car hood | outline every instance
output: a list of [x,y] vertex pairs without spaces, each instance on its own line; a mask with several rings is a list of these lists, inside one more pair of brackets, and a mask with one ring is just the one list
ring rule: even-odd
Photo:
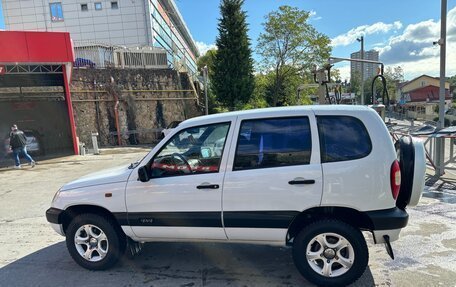
[[89,174],[78,179],[70,182],[64,185],[61,189],[61,191],[91,186],[122,182],[126,182],[133,169],[129,169],[128,166],[119,166],[116,167]]

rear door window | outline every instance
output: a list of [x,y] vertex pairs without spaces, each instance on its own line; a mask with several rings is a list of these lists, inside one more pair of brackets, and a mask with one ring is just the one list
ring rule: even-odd
[[241,170],[299,165],[309,164],[311,155],[311,136],[309,120],[307,117],[295,117],[291,118],[278,118],[268,119],[246,120],[242,121],[238,138],[233,170]]
[[372,149],[372,143],[366,128],[360,120],[354,117],[348,116],[317,116],[317,121],[319,134],[321,155],[321,163],[344,161],[359,159],[368,156]]

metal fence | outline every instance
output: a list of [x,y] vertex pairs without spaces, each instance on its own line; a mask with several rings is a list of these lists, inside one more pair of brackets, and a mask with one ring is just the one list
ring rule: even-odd
[[108,68],[135,68],[158,69],[168,68],[167,54],[165,49],[150,47],[137,47],[131,48],[96,43],[84,42],[76,42],[74,47],[75,57],[74,68],[97,68],[101,69]]

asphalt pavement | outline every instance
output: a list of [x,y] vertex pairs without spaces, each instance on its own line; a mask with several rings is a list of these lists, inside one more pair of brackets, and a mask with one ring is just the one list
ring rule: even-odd
[[[64,238],[55,233],[47,223],[44,215],[56,191],[65,183],[88,173],[118,165],[128,164],[145,155],[147,149],[117,148],[102,151],[101,155],[71,156],[41,162],[34,168],[26,166],[23,170],[0,169],[0,248],[0,286],[173,286],[312,286],[298,272],[293,263],[290,248],[240,244],[210,243],[148,243],[140,255],[132,259],[123,258],[118,265],[107,271],[88,271],[75,264],[66,249]],[[426,180],[427,186],[418,207],[408,209],[410,215],[409,224],[402,232],[399,240],[392,243],[396,258],[391,260],[382,245],[373,245],[367,233],[370,255],[369,266],[364,274],[353,286],[456,286],[456,174],[448,172],[441,178],[432,178],[433,171],[429,170]]]

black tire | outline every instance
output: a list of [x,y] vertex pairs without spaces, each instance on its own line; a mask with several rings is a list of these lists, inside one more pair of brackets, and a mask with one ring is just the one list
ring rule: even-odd
[[[295,265],[301,274],[309,281],[319,286],[345,286],[354,282],[364,273],[368,263],[368,250],[365,239],[359,229],[340,221],[334,220],[321,220],[313,223],[304,227],[293,242],[293,257]],[[314,239],[318,236],[328,236],[326,240],[334,238],[338,241],[338,238],[327,234],[329,233],[344,237],[352,247],[353,251],[351,265],[346,271],[343,266],[336,262],[340,253],[334,252],[335,258],[330,260],[323,256],[324,251]],[[315,248],[314,252],[318,253],[322,251],[321,255],[324,260],[331,263],[329,266],[331,272],[346,272],[341,275],[332,277],[323,275],[312,268],[311,263],[316,269],[321,268],[319,264],[324,265],[323,259],[317,259],[311,262],[307,258],[307,248],[310,243],[311,248]],[[342,252],[346,255],[350,253],[348,247],[341,246],[338,252]]]
[[[75,217],[68,226],[66,233],[66,244],[69,252],[74,261],[82,267],[91,270],[105,270],[115,265],[125,252],[126,244],[126,237],[117,224],[107,217],[96,214],[82,214]],[[79,252],[75,243],[75,235],[79,228],[85,225],[95,226],[95,231],[101,230],[105,234],[107,239],[104,247],[107,251],[106,255],[98,261],[94,262],[85,259]],[[85,246],[87,251],[88,246],[84,245],[80,245],[81,247]],[[95,255],[100,254],[95,251]]]
[[395,146],[399,163],[401,174],[401,184],[399,193],[398,197],[396,201],[396,206],[404,211],[406,207],[410,202],[411,197],[413,189],[414,174],[415,158],[415,148],[412,139],[408,136],[404,136],[395,143]]

